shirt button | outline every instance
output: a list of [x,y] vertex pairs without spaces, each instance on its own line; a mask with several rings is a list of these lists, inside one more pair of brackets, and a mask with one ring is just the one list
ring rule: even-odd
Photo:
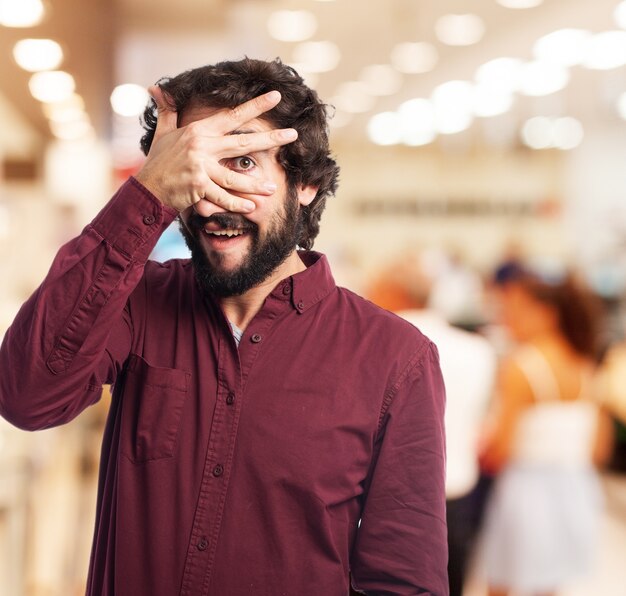
[[301,301],[297,303],[297,308],[299,311],[303,310],[305,305],[303,301]]
[[155,217],[152,215],[144,215],[143,219],[143,223],[146,225],[150,225],[154,224],[155,220]]
[[206,537],[202,537],[198,543],[197,544],[197,549],[200,551],[205,551],[208,546],[208,541]]
[[224,469],[223,465],[219,464],[218,464],[214,467],[213,474],[215,477],[219,477],[223,474],[224,470]]
[[284,284],[282,289],[282,293],[285,295],[289,295],[291,291],[290,288],[289,284]]
[[261,342],[262,338],[262,337],[260,334],[256,333],[251,336],[251,340],[253,343],[257,343]]
[[232,392],[231,392],[227,394],[226,401],[227,405],[232,405],[235,401],[235,394]]

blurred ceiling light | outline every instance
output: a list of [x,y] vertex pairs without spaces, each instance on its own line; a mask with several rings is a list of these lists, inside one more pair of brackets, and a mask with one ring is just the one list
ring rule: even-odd
[[580,29],[561,29],[555,31],[540,38],[536,41],[533,47],[533,54],[537,59],[549,62],[553,62],[562,66],[573,66],[581,63],[584,57],[585,45],[587,41],[591,36],[591,32]]
[[387,146],[401,143],[401,128],[399,116],[396,112],[382,112],[372,117],[369,121],[367,127],[367,132],[369,137],[372,142],[378,145]]
[[0,0],[0,25],[8,27],[32,27],[40,24],[43,19],[45,12],[44,6],[41,0]]
[[453,80],[444,83],[436,87],[432,94],[431,99],[435,107],[455,107],[467,111],[471,111],[473,88],[472,84],[468,81],[458,80]]
[[437,108],[435,112],[436,116],[436,129],[440,134],[449,135],[460,133],[470,128],[474,119],[472,114],[468,112],[463,112],[450,109],[441,109]]
[[438,38],[442,43],[453,46],[466,46],[478,43],[483,37],[485,30],[485,26],[483,21],[479,16],[472,14],[449,14],[443,16],[438,19],[435,25],[435,32]]
[[400,120],[400,124],[403,143],[410,146],[419,146],[429,144],[436,138],[437,134],[435,122],[435,112],[433,104],[429,100],[422,98],[416,98],[407,101],[401,104],[397,111]]
[[374,97],[369,94],[368,86],[361,81],[353,81],[343,83],[339,86],[332,102],[339,110],[353,114],[366,112],[372,109],[376,101]]
[[595,34],[588,39],[585,45],[584,56],[582,64],[589,69],[606,70],[617,68],[626,64],[626,31],[617,30]]
[[50,102],[58,102],[63,101],[69,98],[73,95],[75,88],[75,83],[73,78],[69,73],[62,71],[44,71],[33,74],[29,81],[29,89],[34,98],[45,103]]
[[393,49],[391,55],[391,61],[394,68],[403,73],[412,74],[424,73],[433,70],[438,60],[438,54],[436,49],[432,44],[425,42],[403,42],[397,44]]
[[269,18],[267,24],[268,30],[271,36],[279,41],[292,42],[296,42],[306,40],[313,36],[317,29],[317,20],[314,14],[305,10],[279,10],[272,13]]
[[507,8],[516,9],[522,9],[533,8],[542,4],[543,0],[497,0],[498,4]]
[[110,98],[110,102],[113,110],[116,114],[127,117],[137,116],[143,113],[150,97],[146,89],[140,85],[134,84],[123,84],[116,87],[111,94]]
[[50,39],[23,39],[15,44],[13,51],[13,55],[16,62],[23,69],[30,72],[35,72],[47,70],[53,70],[59,67],[63,59],[63,51],[60,45],[56,42]]
[[626,120],[626,92],[620,95],[617,101],[617,108],[619,116],[623,119]]
[[87,118],[85,119],[62,123],[51,121],[50,126],[53,135],[60,140],[71,141],[81,140],[89,137],[93,135],[93,128]]
[[365,67],[361,72],[360,79],[368,88],[368,92],[372,95],[381,96],[392,95],[398,91],[402,84],[402,75],[390,65],[382,64],[376,64]]
[[477,70],[475,75],[475,79],[479,84],[488,86],[501,93],[513,93],[518,89],[519,85],[520,70],[523,63],[520,59],[509,57],[501,57],[489,61],[480,66]]
[[473,89],[473,112],[476,117],[486,118],[501,115],[511,110],[514,100],[513,94],[506,92],[487,84],[476,84]]
[[50,120],[58,122],[66,122],[79,119],[84,115],[85,107],[83,98],[79,95],[75,93],[64,101],[45,103],[42,105],[45,116]]
[[296,71],[303,79],[306,84],[311,88],[315,88],[319,82],[319,73],[309,72],[306,65],[302,63],[290,62],[287,64]]
[[526,121],[522,127],[521,136],[524,144],[533,149],[546,149],[552,146],[552,123],[550,119],[546,117],[533,117]]
[[566,87],[570,79],[569,71],[565,68],[557,64],[541,60],[536,60],[522,65],[520,71],[520,78],[519,89],[520,93],[529,96],[545,96],[559,91]]
[[455,134],[465,130],[470,127],[473,121],[473,86],[469,81],[453,80],[442,84],[435,88],[431,97],[435,111],[435,123],[437,131],[442,134]]
[[333,42],[327,41],[322,41],[312,42],[302,42],[294,48],[293,55],[293,62],[301,64],[304,71],[315,73],[333,71],[339,63],[341,56],[339,49]]
[[582,124],[577,119],[570,117],[553,118],[541,117],[536,117],[528,120],[524,125],[522,132],[522,140],[528,146],[534,149],[543,149],[554,148],[562,150],[570,150],[579,146],[584,138],[584,130]]
[[584,136],[584,130],[582,124],[577,119],[570,117],[564,117],[554,120],[552,128],[552,136],[553,146],[558,149],[565,150],[570,150],[579,146],[583,140]]
[[622,1],[616,6],[614,10],[613,15],[614,20],[619,27],[626,30],[626,1]]

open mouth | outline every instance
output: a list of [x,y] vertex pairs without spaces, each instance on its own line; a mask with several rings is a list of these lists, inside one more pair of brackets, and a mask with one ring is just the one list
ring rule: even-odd
[[244,235],[250,230],[241,228],[233,229],[226,229],[208,230],[204,228],[205,235],[224,238],[232,238]]

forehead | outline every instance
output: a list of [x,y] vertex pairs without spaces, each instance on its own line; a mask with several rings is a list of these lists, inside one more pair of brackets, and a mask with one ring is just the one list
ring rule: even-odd
[[[181,113],[178,126],[182,127],[194,122],[210,117],[225,109],[214,108],[203,106],[191,106]],[[271,130],[273,128],[271,124],[265,120],[259,118],[255,118],[228,132],[262,132]]]

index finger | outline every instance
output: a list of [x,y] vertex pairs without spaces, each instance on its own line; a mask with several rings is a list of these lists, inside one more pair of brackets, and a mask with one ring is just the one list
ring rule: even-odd
[[256,118],[275,107],[280,101],[281,95],[278,91],[274,90],[260,95],[237,106],[228,109],[220,110],[214,114],[196,122],[195,125],[199,130],[205,130],[210,134],[226,134],[235,130],[247,122]]

